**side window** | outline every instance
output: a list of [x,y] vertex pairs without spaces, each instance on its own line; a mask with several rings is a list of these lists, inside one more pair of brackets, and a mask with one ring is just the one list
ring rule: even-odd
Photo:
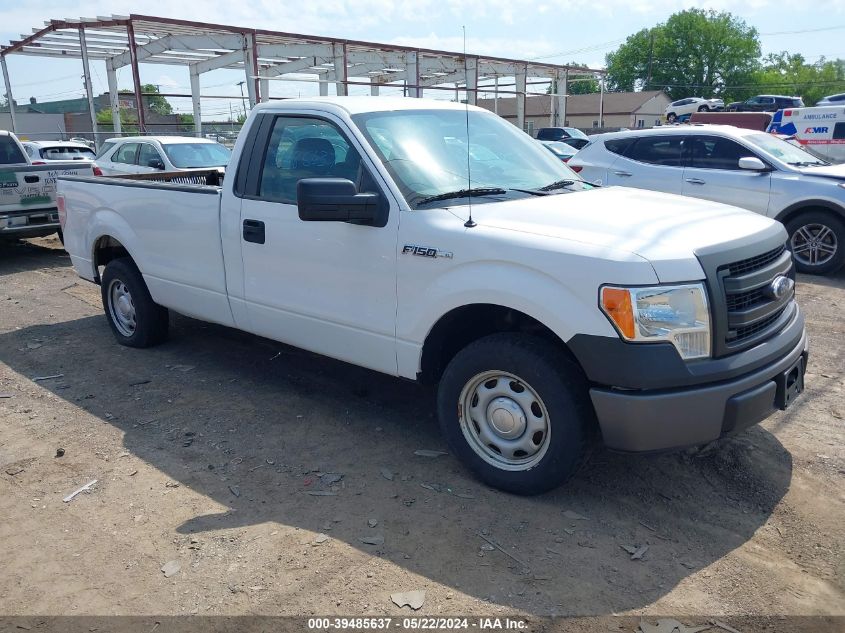
[[680,167],[682,163],[681,158],[681,151],[684,137],[677,135],[671,136],[650,136],[640,137],[626,153],[626,157],[632,160],[655,165],[674,167]]
[[157,161],[163,164],[161,156],[154,146],[148,143],[142,143],[140,146],[140,150],[138,156],[138,165],[145,167],[150,167],[150,161]]
[[615,154],[624,155],[628,149],[636,139],[631,137],[626,137],[624,138],[610,139],[603,142],[607,150]]
[[692,136],[687,141],[689,156],[688,166],[695,168],[731,170],[738,170],[739,159],[743,157],[753,157],[754,153],[732,140],[724,138],[711,136]]
[[832,139],[835,140],[845,140],[845,122],[837,122],[834,127]]
[[274,122],[266,152],[259,187],[259,198],[282,202],[295,203],[297,182],[301,179],[327,177],[348,179],[359,184],[360,155],[333,124],[319,119],[278,116]]
[[128,164],[136,164],[136,155],[138,148],[138,143],[127,143],[120,146],[116,152],[112,157],[112,162]]
[[27,162],[26,158],[17,143],[9,135],[0,135],[0,164],[19,164]]
[[841,95],[836,95],[831,98],[830,97],[830,101],[835,102],[841,102],[845,101],[845,94],[839,94]]

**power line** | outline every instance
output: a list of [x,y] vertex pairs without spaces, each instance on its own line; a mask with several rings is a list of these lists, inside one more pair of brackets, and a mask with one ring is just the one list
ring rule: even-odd
[[840,25],[836,26],[824,27],[819,28],[785,31],[764,33],[760,33],[761,36],[787,35],[819,32],[837,30],[845,29],[845,25]]

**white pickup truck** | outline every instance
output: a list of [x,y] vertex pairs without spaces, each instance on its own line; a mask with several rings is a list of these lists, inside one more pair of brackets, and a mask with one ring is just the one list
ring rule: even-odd
[[135,347],[152,346],[167,337],[169,310],[236,328],[395,376],[439,383],[437,407],[442,430],[451,448],[485,483],[517,493],[539,493],[570,477],[596,434],[610,448],[625,451],[655,451],[702,444],[748,427],[787,405],[802,391],[808,349],[803,317],[795,301],[793,263],[782,224],[756,214],[716,203],[626,188],[597,188],[583,181],[533,139],[491,112],[439,100],[348,97],[288,100],[256,106],[238,139],[223,187],[72,177],[59,180],[59,203],[68,251],[80,276],[101,285],[105,315],[119,343]]
[[25,149],[14,135],[6,131],[0,131],[0,239],[14,239],[46,236],[57,232],[61,235],[56,204],[56,184],[58,175],[94,174],[91,162],[53,161],[48,165],[33,165]]

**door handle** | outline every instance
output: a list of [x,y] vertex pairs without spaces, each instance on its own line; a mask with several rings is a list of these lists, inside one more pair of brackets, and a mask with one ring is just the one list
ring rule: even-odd
[[265,244],[265,224],[261,221],[250,219],[243,220],[243,238],[245,241],[259,244]]
[[39,176],[35,175],[25,175],[23,180],[27,183],[34,183],[39,181],[40,180]]
[[614,174],[621,177],[629,177],[633,175],[629,172],[623,171],[614,171]]
[[689,178],[685,179],[687,183],[698,185],[702,185],[706,184],[704,180],[696,178]]

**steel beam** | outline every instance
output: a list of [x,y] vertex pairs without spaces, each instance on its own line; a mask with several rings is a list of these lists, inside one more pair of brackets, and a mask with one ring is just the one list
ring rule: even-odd
[[11,88],[10,79],[7,66],[6,55],[0,55],[0,66],[2,66],[2,70],[7,99],[11,121],[12,132],[16,134],[17,130],[15,108],[14,100]]
[[516,105],[517,125],[521,130],[525,130],[525,108],[526,102],[527,64],[516,70],[514,74],[516,86]]
[[200,74],[195,67],[190,67],[190,83],[195,136],[202,137],[201,106],[201,99]]
[[[242,35],[166,35],[150,42],[136,47],[137,57],[139,61],[160,53],[173,50],[184,51],[211,52],[217,50],[237,50],[242,48],[244,44]],[[114,63],[116,68],[128,65],[131,61],[129,51],[115,56]]]
[[83,71],[84,82],[88,105],[92,133],[95,146],[99,149],[99,138],[91,77],[84,26],[80,26],[78,30],[79,41],[81,50]]
[[408,51],[405,55],[406,82],[408,86],[407,96],[417,98],[422,97],[422,91],[420,77],[419,55],[417,51]]
[[258,98],[259,86],[257,77],[258,75],[258,70],[255,39],[253,34],[248,34],[244,36],[243,58],[245,77],[250,108],[254,107],[258,102]]
[[215,69],[233,65],[244,61],[244,51],[241,49],[232,51],[207,60],[195,62],[193,66],[197,73],[204,73]]
[[110,108],[112,115],[113,132],[118,135],[122,134],[122,127],[120,118],[119,97],[117,82],[116,70],[110,60],[106,60],[106,68],[107,80],[109,91],[109,96]]
[[347,69],[346,48],[346,44],[333,44],[333,61],[336,86],[336,94],[339,96],[348,96],[348,88],[346,83],[347,79]]
[[477,99],[478,75],[477,58],[473,57],[465,57],[466,81],[466,93],[467,103],[470,105],[476,105]]
[[146,130],[144,107],[141,92],[141,87],[136,45],[133,25],[131,21],[126,25],[133,80],[133,84],[138,118],[139,131],[142,135]]

